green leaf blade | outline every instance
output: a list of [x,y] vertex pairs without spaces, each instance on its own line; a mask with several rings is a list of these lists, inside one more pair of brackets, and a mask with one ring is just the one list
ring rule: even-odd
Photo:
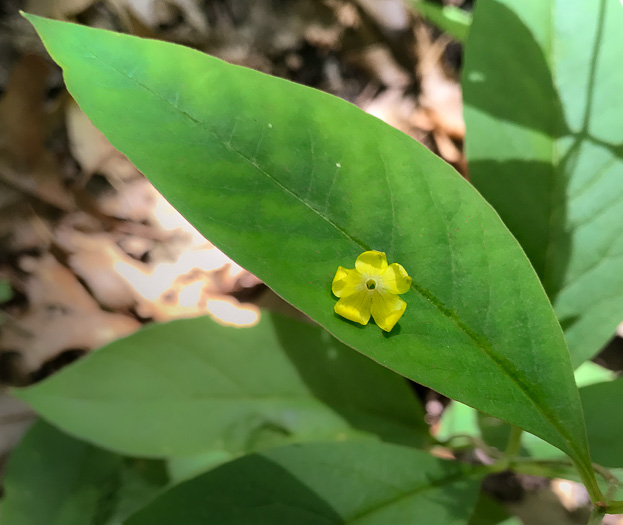
[[[56,61],[63,67],[68,88],[95,125],[148,176],[165,196],[209,239],[345,343],[395,371],[465,403],[509,421],[543,437],[588,466],[589,461],[579,400],[562,334],[541,286],[518,245],[501,223],[498,216],[455,171],[410,138],[351,105],[320,92],[234,66],[181,47],[30,17]],[[338,265],[352,266],[358,254],[370,248],[387,252],[389,260],[401,263],[414,279],[413,288],[403,296],[409,305],[398,326],[387,336],[373,326],[357,327],[334,315],[330,283]]]
[[580,393],[586,417],[588,437],[594,460],[601,465],[607,467],[623,468],[623,444],[620,438],[623,427],[623,418],[620,411],[620,401],[623,395],[623,377],[608,382],[592,384],[580,389]]
[[467,524],[478,497],[481,475],[457,463],[440,460],[420,451],[386,444],[361,443],[309,444],[278,449],[241,458],[175,487],[128,521],[128,525],[183,523],[190,525],[205,523],[206,515],[214,525],[235,523],[239,525],[252,524],[299,523],[309,525],[349,524],[366,525],[385,525],[389,523],[422,523],[434,516],[436,522],[451,525]]
[[212,451],[226,451],[234,455],[276,444],[300,441],[378,438],[414,446],[423,446],[428,439],[428,431],[420,405],[404,380],[341,344],[319,328],[279,316],[264,315],[259,325],[248,328],[223,327],[206,317],[150,326],[103,348],[37,385],[15,391],[16,395],[30,404],[45,418],[69,432],[108,449],[143,457],[183,457]]
[[[623,80],[619,72],[623,11],[617,2],[601,1],[592,2],[548,0],[531,0],[519,3],[508,0],[488,0],[476,8],[473,29],[466,48],[466,63],[463,79],[468,156],[471,180],[487,200],[492,203],[525,250],[541,279],[564,329],[575,367],[595,355],[613,334],[623,315],[623,183],[623,137],[620,124],[623,114],[619,107],[612,105],[623,89]],[[499,39],[499,27],[504,27],[504,40]]]
[[135,462],[67,436],[46,423],[39,421],[33,425],[12,454],[8,463],[4,483],[5,491],[0,508],[3,522],[12,525],[80,525],[87,523],[97,523],[115,525],[149,501],[167,482],[162,465],[157,462]]

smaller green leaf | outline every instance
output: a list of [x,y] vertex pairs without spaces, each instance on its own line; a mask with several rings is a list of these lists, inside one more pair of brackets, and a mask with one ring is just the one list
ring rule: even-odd
[[89,523],[112,525],[119,523],[151,498],[167,482],[160,464],[160,475],[153,476],[153,471],[158,469],[156,462],[133,462],[70,437],[43,422],[38,422],[32,427],[18,447],[13,452],[7,467],[5,482],[5,496],[1,508],[2,522],[8,525],[82,525]]
[[188,525],[266,525],[285,524],[308,525],[372,525],[437,523],[447,525],[467,524],[478,496],[481,476],[484,472],[462,464],[438,459],[418,450],[376,442],[349,442],[298,445],[247,456],[224,465],[171,489],[129,520],[126,525],[169,525],[173,523]]
[[478,411],[460,402],[453,401],[444,409],[441,419],[437,435],[436,437],[441,441],[445,441],[458,436],[470,436],[475,437],[480,435],[477,418]]
[[466,41],[472,21],[472,16],[464,10],[454,6],[444,6],[436,4],[427,0],[408,0],[409,5],[441,30],[448,34],[458,41],[462,43]]
[[249,328],[224,327],[205,317],[149,326],[126,338],[114,342],[38,384],[14,392],[17,396],[31,404],[43,417],[69,432],[103,447],[131,455],[153,457],[190,456],[216,451],[238,454],[291,442],[310,440],[374,437],[409,445],[421,445],[429,439],[420,404],[403,378],[367,359],[339,342],[319,327],[280,316],[264,313],[259,325]]
[[595,462],[607,467],[623,467],[623,416],[620,405],[623,398],[623,377],[613,381],[590,385],[580,389],[580,395],[583,404],[591,453]]
[[616,373],[591,361],[585,361],[576,369],[574,374],[578,388],[586,387],[593,384],[612,381],[618,377]]

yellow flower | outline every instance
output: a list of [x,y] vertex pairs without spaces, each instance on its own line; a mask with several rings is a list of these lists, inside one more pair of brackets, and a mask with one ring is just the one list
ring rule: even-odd
[[377,251],[366,251],[357,258],[354,269],[347,269],[339,266],[332,284],[332,290],[334,295],[340,298],[333,309],[337,314],[347,319],[364,325],[368,324],[371,314],[378,326],[386,332],[390,332],[406,310],[406,302],[397,296],[408,291],[412,281],[401,264],[395,263],[388,265],[385,253]]

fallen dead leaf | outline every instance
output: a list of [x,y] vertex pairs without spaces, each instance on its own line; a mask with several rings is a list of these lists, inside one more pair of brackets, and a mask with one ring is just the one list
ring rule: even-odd
[[0,122],[4,123],[0,130],[0,180],[21,192],[63,210],[68,211],[75,208],[75,202],[62,183],[57,159],[53,153],[45,148],[45,142],[48,128],[46,112],[44,106],[47,77],[50,69],[45,61],[36,55],[27,54],[20,59],[13,70],[6,92],[0,101]]
[[127,335],[140,327],[140,323],[131,317],[102,311],[97,303],[78,281],[73,273],[63,266],[52,256],[48,254],[39,259],[28,257],[23,259],[21,263],[22,270],[29,274],[25,280],[24,291],[29,300],[28,310],[23,314],[7,319],[0,334],[0,351],[16,352],[19,356],[20,367],[25,375],[37,370],[47,361],[54,358],[63,351],[79,349],[87,351],[101,346],[120,337]]

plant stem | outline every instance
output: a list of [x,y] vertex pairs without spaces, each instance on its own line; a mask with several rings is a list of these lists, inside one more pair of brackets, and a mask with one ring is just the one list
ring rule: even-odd
[[607,469],[593,462],[593,470],[605,480],[608,484],[608,488],[606,492],[606,496],[607,500],[611,500],[614,495],[615,495],[620,483],[619,479],[615,476]]
[[623,501],[609,501],[606,506],[604,511],[610,514],[623,514]]
[[500,472],[506,470],[511,469],[518,456],[521,446],[521,442],[522,430],[515,426],[511,426],[511,432],[506,449],[503,455],[496,460],[490,467],[490,472]]
[[601,507],[605,505],[605,498],[597,482],[594,471],[591,464],[588,466],[583,463],[573,461],[574,465],[580,476],[589,494],[590,498],[594,505]]
[[605,512],[603,508],[599,507],[594,507],[590,515],[587,525],[600,525],[602,522]]
[[515,426],[511,426],[511,434],[510,434],[505,453],[506,459],[511,465],[517,457],[520,451],[521,447],[521,438],[523,430]]

